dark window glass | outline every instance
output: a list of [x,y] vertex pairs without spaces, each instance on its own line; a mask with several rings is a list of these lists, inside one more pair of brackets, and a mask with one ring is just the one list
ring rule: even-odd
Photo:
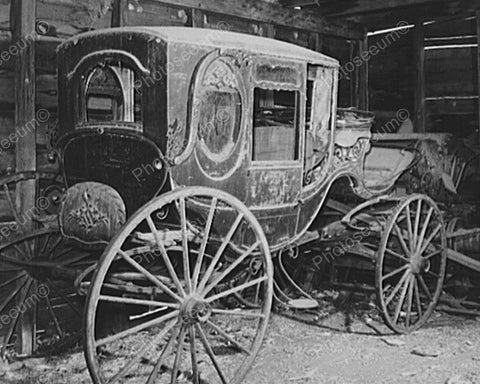
[[299,96],[298,91],[275,90],[270,90],[259,88],[255,88],[254,93],[253,155],[253,161],[293,161],[298,159],[298,138],[297,119]]
[[129,68],[124,67],[120,63],[116,65],[101,65],[95,67],[84,77],[85,85],[84,103],[85,109],[81,122],[91,123],[102,122],[119,122],[140,123],[142,118],[141,89],[134,86],[140,84],[136,79],[135,72]]

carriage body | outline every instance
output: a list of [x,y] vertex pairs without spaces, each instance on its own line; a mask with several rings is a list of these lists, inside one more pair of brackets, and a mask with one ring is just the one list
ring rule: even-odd
[[293,45],[269,39],[216,30],[197,30],[167,27],[157,28],[135,27],[87,33],[73,38],[59,48],[59,96],[60,144],[65,178],[69,186],[82,181],[94,181],[112,185],[125,201],[129,215],[156,195],[169,190],[190,186],[212,187],[229,193],[241,200],[254,214],[260,222],[272,249],[276,250],[294,242],[304,233],[318,212],[333,181],[342,174],[358,174],[368,147],[368,133],[340,154],[336,148],[335,118],[336,112],[338,62],[321,54]]

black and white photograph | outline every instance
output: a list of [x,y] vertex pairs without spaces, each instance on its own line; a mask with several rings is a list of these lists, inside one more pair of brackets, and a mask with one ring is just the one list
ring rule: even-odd
[[480,0],[0,0],[0,384],[480,384]]

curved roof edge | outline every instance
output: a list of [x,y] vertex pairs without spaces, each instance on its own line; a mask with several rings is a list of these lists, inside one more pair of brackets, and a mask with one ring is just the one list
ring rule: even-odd
[[285,58],[333,67],[338,67],[339,63],[336,59],[294,44],[289,43],[269,38],[221,30],[202,28],[176,27],[129,27],[111,28],[92,31],[73,36],[60,46],[67,45],[78,40],[92,36],[128,32],[140,34],[145,34],[159,38],[167,42],[176,43],[184,43],[228,49],[239,49],[255,53]]

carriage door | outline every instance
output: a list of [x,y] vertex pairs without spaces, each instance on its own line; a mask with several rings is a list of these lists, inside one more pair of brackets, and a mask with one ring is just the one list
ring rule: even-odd
[[302,185],[303,159],[303,140],[305,105],[305,85],[306,67],[300,63],[282,62],[269,59],[268,61],[257,63],[254,68],[254,85],[252,91],[253,114],[252,125],[251,159],[249,173],[249,206],[258,212],[257,217],[270,217],[272,222],[263,224],[267,237],[270,228],[275,239],[270,239],[274,244],[294,235],[296,230],[298,210],[298,201]]

